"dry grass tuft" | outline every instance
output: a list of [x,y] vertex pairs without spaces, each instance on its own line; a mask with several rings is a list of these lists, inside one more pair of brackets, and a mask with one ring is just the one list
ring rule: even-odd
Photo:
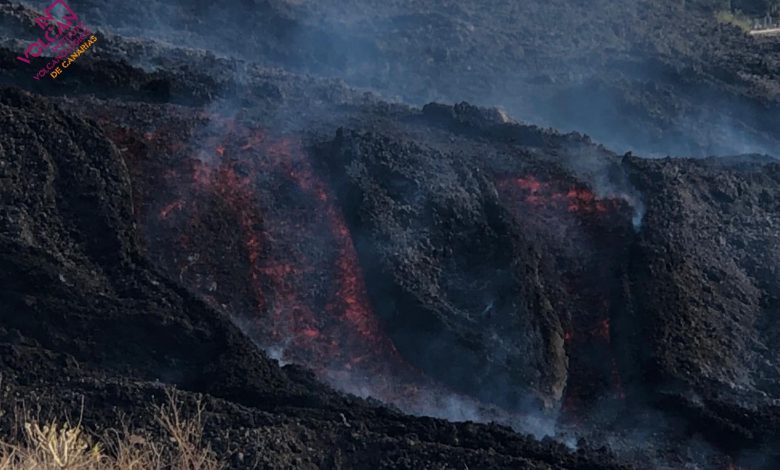
[[12,442],[0,441],[0,470],[218,470],[224,468],[224,464],[203,440],[203,416],[204,408],[201,402],[197,403],[194,415],[185,415],[177,402],[176,392],[167,392],[167,403],[156,407],[156,419],[169,442],[131,432],[126,425],[120,430],[112,430],[96,439],[83,428],[80,421],[75,425],[53,422],[42,425],[34,420],[25,420],[21,437]]
[[175,446],[175,450],[167,460],[170,466],[175,470],[218,470],[224,467],[210,447],[203,439],[203,414],[205,409],[203,404],[199,399],[196,403],[196,408],[193,416],[182,416],[182,410],[177,404],[176,391],[167,391],[168,403],[157,408],[157,419]]
[[749,32],[751,29],[750,21],[746,18],[739,14],[736,14],[730,11],[726,10],[721,10],[716,13],[716,18],[719,23],[724,24],[728,24],[733,25],[741,29],[746,32]]

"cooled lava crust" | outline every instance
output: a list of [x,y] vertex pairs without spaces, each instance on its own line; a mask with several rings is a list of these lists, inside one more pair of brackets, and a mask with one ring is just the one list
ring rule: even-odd
[[[770,157],[646,159],[612,152],[580,133],[565,134],[515,122],[504,112],[465,104],[395,105],[349,86],[365,85],[418,102],[429,97],[479,100],[507,89],[484,90],[486,76],[511,75],[504,53],[534,64],[551,55],[557,60],[510,85],[530,88],[515,96],[514,110],[560,126],[575,125],[619,146],[621,138],[645,150],[733,151],[733,141],[748,139],[761,149],[777,145],[776,59],[755,58],[778,47],[770,42],[755,44],[724,26],[710,32],[699,16],[684,17],[698,28],[694,39],[720,37],[699,53],[637,51],[625,37],[609,59],[573,66],[588,78],[574,83],[564,43],[529,37],[526,50],[494,48],[500,56],[480,55],[484,68],[441,81],[467,59],[433,46],[430,61],[409,70],[390,43],[366,38],[368,26],[354,23],[341,34],[329,31],[329,16],[301,37],[289,33],[310,25],[309,4],[265,3],[252,11],[266,23],[246,42],[268,46],[224,56],[227,38],[213,37],[208,51],[124,36],[145,28],[128,3],[121,23],[94,2],[83,2],[83,15],[105,30],[102,45],[59,80],[37,83],[13,58],[19,42],[8,40],[0,44],[0,196],[0,366],[5,404],[20,399],[52,409],[77,411],[86,396],[86,423],[109,427],[119,411],[130,411],[138,424],[153,420],[148,405],[170,385],[186,390],[185,401],[205,393],[212,413],[206,436],[215,448],[272,467],[425,468],[647,468],[692,464],[710,468],[778,466],[780,415],[780,282],[780,165]],[[399,18],[388,3],[382,25],[396,25],[412,45],[468,25],[432,11]],[[26,38],[34,29],[30,8],[2,3],[3,37]],[[740,139],[710,139],[716,118],[691,121],[713,109],[728,109]],[[322,55],[309,35],[324,48],[357,43],[371,53]],[[658,65],[657,85],[647,87],[630,73],[649,64]],[[549,439],[538,440],[521,432],[547,433],[553,428],[560,438],[580,438],[576,450]],[[411,417],[403,412],[459,419],[494,420],[513,427]],[[487,36],[455,35],[449,41],[510,41],[497,29]],[[598,124],[581,114],[601,92]],[[648,10],[646,20],[675,16],[671,8]],[[217,24],[253,20],[214,13]],[[336,75],[342,65],[346,82],[297,73]],[[465,5],[459,15],[478,23],[482,17]],[[561,102],[575,111],[558,116]]]

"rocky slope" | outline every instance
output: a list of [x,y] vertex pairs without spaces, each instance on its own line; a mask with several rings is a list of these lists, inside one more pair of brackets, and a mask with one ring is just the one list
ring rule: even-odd
[[[15,399],[53,414],[76,410],[82,395],[88,403],[87,421],[108,427],[123,409],[142,423],[152,421],[147,408],[162,395],[162,386],[176,385],[186,391],[208,393],[212,416],[209,433],[219,450],[239,449],[247,459],[275,467],[358,467],[369,465],[387,468],[429,466],[445,468],[464,464],[479,467],[577,468],[594,464],[593,457],[571,455],[564,446],[548,442],[543,445],[499,427],[451,424],[440,420],[417,419],[332,392],[292,365],[282,369],[267,358],[226,318],[160,274],[139,253],[132,213],[129,173],[119,151],[95,124],[40,99],[15,90],[2,90],[3,149],[2,172],[2,331],[4,404],[12,405]],[[234,437],[237,429],[247,430],[243,437]],[[235,468],[244,468],[243,461],[235,460]]]
[[[32,9],[6,2],[2,7],[0,198],[0,344],[5,407],[19,400],[60,412],[77,412],[85,395],[89,422],[105,428],[127,411],[141,424],[153,421],[148,408],[170,385],[209,397],[208,439],[240,469],[249,461],[272,467],[592,468],[629,467],[774,468],[778,462],[780,405],[777,342],[778,190],[780,167],[770,156],[651,160],[614,153],[581,134],[565,134],[515,122],[512,115],[584,130],[620,147],[695,153],[776,148],[776,42],[757,42],[664,2],[631,2],[612,17],[601,14],[614,4],[606,1],[591,5],[498,3],[492,13],[465,2],[441,11],[406,2],[348,4],[267,2],[244,6],[155,5],[143,16],[133,4],[73,3],[101,31],[99,45],[57,80],[33,81],[31,69],[12,59],[35,30]],[[350,86],[366,86],[416,103],[431,98],[500,102],[513,113],[461,104],[398,105]],[[409,417],[401,412],[459,420],[498,421],[510,427]],[[518,434],[553,435],[570,446]],[[391,407],[341,394],[372,395]],[[237,46],[234,31],[249,31]],[[342,77],[347,82],[297,73]]]
[[[711,11],[699,9],[696,2],[635,0],[492,2],[488,8],[480,1],[451,1],[432,5],[413,0],[385,2],[280,1],[276,0],[219,4],[181,2],[154,4],[148,8],[125,2],[84,1],[77,4],[91,25],[129,35],[161,39],[171,44],[192,46],[289,70],[344,79],[350,85],[368,88],[421,106],[430,101],[460,102],[504,107],[514,116],[530,122],[587,133],[618,151],[633,150],[646,154],[679,154],[701,156],[727,153],[772,152],[777,148],[778,71],[780,52],[776,41],[755,40],[734,26],[717,24]],[[154,67],[155,61],[145,57],[138,62]]]

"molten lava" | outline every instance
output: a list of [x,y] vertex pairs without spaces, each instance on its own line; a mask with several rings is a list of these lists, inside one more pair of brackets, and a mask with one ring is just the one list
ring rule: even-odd
[[508,190],[510,186],[522,193],[521,200],[531,206],[554,210],[564,210],[575,213],[605,213],[619,206],[621,201],[614,199],[600,199],[590,190],[580,186],[572,185],[564,190],[553,183],[541,181],[532,176],[521,177],[498,180],[497,186],[501,189]]
[[128,128],[114,128],[113,141],[129,150],[127,163],[139,182],[134,189],[135,209],[149,253],[161,267],[216,308],[232,316],[256,342],[280,360],[299,363],[311,368],[320,378],[353,393],[368,394],[401,407],[412,413],[434,414],[449,407],[453,400],[476,409],[481,406],[436,384],[401,358],[371,308],[350,230],[327,182],[317,174],[309,157],[295,138],[277,135],[217,116],[205,115],[203,123],[186,132],[174,125],[134,137]]
[[[271,138],[262,130],[240,129],[233,123],[226,122],[223,135],[208,144],[214,150],[195,160],[191,180],[194,190],[203,197],[220,199],[231,212],[241,236],[244,254],[257,304],[257,311],[249,316],[249,327],[266,348],[280,348],[285,360],[302,362],[318,370],[351,367],[357,363],[379,365],[400,362],[400,358],[370,309],[349,231],[326,185],[315,173],[305,155],[294,140],[283,138]],[[318,287],[324,289],[314,295],[309,291]],[[288,212],[275,211],[279,207],[291,208]],[[278,204],[280,198],[286,199],[285,204]]]
[[526,232],[538,238],[552,256],[552,260],[566,281],[567,297],[571,299],[573,312],[569,324],[564,326],[564,344],[569,355],[569,367],[567,387],[563,400],[563,408],[567,413],[566,419],[578,421],[580,410],[607,397],[623,399],[625,395],[617,364],[612,350],[611,325],[611,304],[613,277],[619,270],[622,257],[609,249],[617,245],[622,232],[614,229],[618,215],[626,206],[626,202],[618,198],[601,198],[582,185],[568,183],[564,178],[542,179],[532,175],[498,177],[496,184],[500,197]]

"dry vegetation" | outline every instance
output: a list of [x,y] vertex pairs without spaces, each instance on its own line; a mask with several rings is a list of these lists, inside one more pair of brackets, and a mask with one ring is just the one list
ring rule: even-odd
[[723,10],[716,13],[716,18],[719,23],[727,24],[731,24],[738,27],[744,31],[749,31],[752,29],[749,19],[739,14],[736,14],[730,11]]
[[96,436],[83,427],[80,422],[76,424],[54,422],[43,424],[22,415],[19,437],[0,440],[0,470],[151,470],[160,469],[183,470],[217,470],[225,466],[203,440],[203,405],[198,403],[194,414],[185,416],[177,401],[175,392],[168,392],[167,403],[156,407],[156,419],[165,436],[160,439],[134,433],[125,426]]

